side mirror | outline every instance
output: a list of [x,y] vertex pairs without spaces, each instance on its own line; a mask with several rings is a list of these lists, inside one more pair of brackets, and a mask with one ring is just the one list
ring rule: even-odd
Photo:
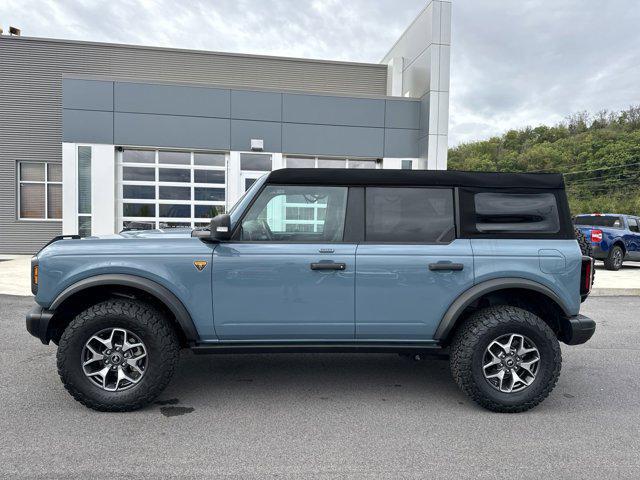
[[219,241],[228,241],[231,237],[231,222],[229,214],[219,214],[211,220],[210,229],[210,236],[212,240]]

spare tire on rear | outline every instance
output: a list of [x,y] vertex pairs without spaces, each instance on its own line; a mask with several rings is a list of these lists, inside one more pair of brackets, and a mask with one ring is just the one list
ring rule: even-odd
[[593,252],[591,243],[587,239],[584,233],[577,228],[574,228],[575,236],[580,248],[583,255],[593,257]]
[[[591,243],[587,239],[586,235],[578,228],[574,227],[574,231],[576,239],[581,249],[582,255],[586,256],[593,257],[593,251]],[[592,271],[592,287],[594,282],[595,276],[595,267]]]

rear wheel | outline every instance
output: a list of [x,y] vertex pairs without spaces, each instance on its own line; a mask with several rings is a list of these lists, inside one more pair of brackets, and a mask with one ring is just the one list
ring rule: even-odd
[[561,367],[561,352],[557,338],[548,325],[533,313],[516,307],[500,305],[480,310],[467,319],[456,333],[451,346],[451,372],[458,386],[478,404],[492,411],[512,413],[525,411],[532,408],[545,399],[554,388],[559,376]]
[[179,342],[171,323],[160,311],[143,302],[126,299],[115,299],[105,301],[90,307],[75,318],[65,330],[60,340],[57,355],[58,372],[65,387],[76,400],[93,409],[104,411],[128,411],[138,409],[151,402],[167,385],[176,367],[179,356]]
[[616,271],[620,269],[623,265],[624,253],[623,249],[618,245],[614,245],[610,251],[608,256],[604,263],[606,269]]

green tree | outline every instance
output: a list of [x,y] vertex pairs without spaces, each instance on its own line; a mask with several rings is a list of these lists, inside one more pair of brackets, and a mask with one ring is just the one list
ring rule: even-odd
[[461,144],[449,150],[449,168],[459,170],[513,172],[557,172],[565,174],[565,180],[572,213],[601,212],[640,213],[640,106],[632,106],[622,112],[614,112],[603,110],[592,115],[587,112],[579,112],[568,117],[565,121],[553,126],[544,125],[510,130],[500,136],[480,141]]

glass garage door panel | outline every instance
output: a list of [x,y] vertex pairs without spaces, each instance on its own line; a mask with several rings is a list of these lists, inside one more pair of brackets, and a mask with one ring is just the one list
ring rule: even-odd
[[212,216],[224,212],[226,203],[226,174],[227,154],[218,152],[197,152],[180,150],[126,149],[119,156],[119,219],[123,228],[154,228],[195,227],[208,225]]

